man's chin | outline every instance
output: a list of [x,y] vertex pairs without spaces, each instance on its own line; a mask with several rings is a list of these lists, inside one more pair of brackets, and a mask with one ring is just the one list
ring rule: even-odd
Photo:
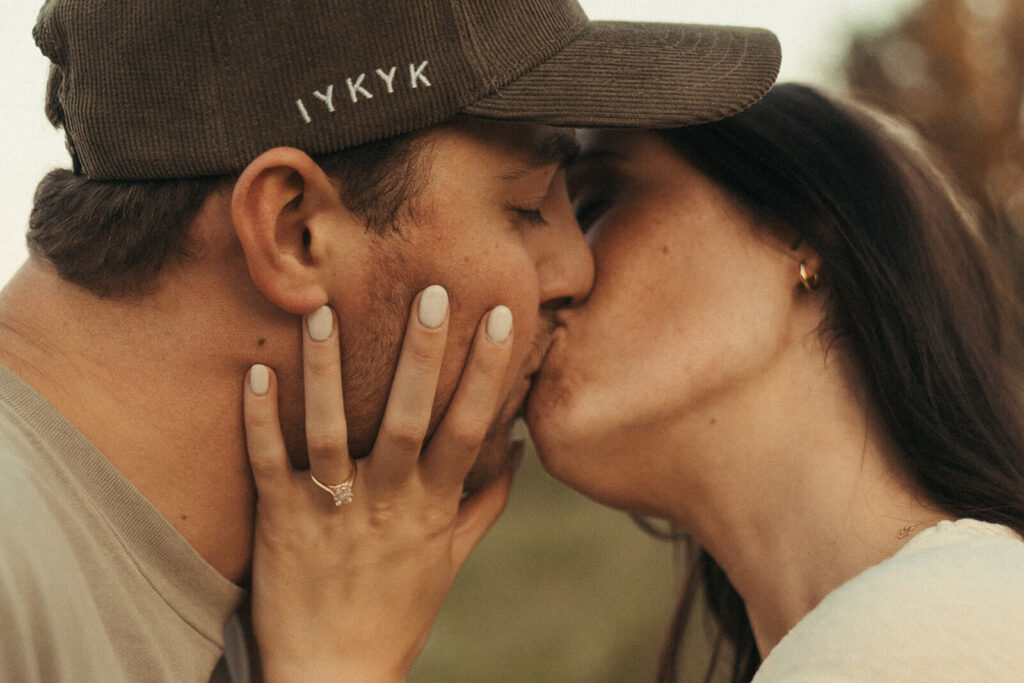
[[481,448],[476,461],[464,481],[464,495],[468,497],[477,493],[507,473],[516,471],[524,450],[525,440],[516,433],[513,424],[507,424],[499,428],[493,429]]
[[532,385],[532,379],[524,376],[517,388],[508,396],[482,445],[476,461],[464,481],[464,492],[468,496],[478,492],[508,472],[514,472],[521,458],[527,433],[522,417]]

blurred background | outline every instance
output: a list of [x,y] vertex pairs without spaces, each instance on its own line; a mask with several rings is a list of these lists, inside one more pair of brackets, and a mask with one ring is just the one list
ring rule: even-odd
[[[651,680],[664,629],[675,602],[679,577],[671,546],[645,535],[627,516],[597,506],[547,478],[531,454],[526,458],[506,514],[467,563],[411,676],[413,683],[479,681],[496,682],[627,682]],[[1024,234],[1024,0],[738,0],[691,2],[682,0],[580,0],[591,18],[765,26],[780,35],[784,57],[780,81],[803,81],[854,94],[915,123],[942,153],[947,163],[986,216],[988,229],[1013,236]],[[50,167],[68,165],[62,135],[48,127],[42,109],[47,63],[32,43],[30,33],[39,1],[7,1],[0,33],[0,120],[3,139],[0,172],[0,284],[5,283],[25,257],[24,236],[34,185]],[[694,644],[682,680],[703,680],[701,643]]]

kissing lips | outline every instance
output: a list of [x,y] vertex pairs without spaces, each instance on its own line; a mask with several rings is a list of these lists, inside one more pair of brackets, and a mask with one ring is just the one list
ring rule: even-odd
[[521,385],[522,387],[518,394],[518,409],[516,413],[516,417],[521,418],[525,417],[526,409],[529,399],[536,377],[540,370],[551,346],[552,339],[549,335],[546,342],[541,348],[544,350],[538,355],[538,360],[528,367],[533,368],[523,377]]
[[517,393],[517,402],[518,408],[515,414],[515,418],[524,418],[529,397],[536,372],[534,372],[524,377],[521,384],[521,388]]

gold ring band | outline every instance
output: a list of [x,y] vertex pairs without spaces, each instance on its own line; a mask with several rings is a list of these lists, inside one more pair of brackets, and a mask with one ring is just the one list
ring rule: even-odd
[[346,480],[338,484],[326,484],[318,479],[310,468],[309,473],[312,480],[315,485],[332,495],[335,506],[340,506],[346,504],[351,503],[353,498],[352,492],[352,488],[356,475],[355,463],[353,462],[353,471],[351,476]]

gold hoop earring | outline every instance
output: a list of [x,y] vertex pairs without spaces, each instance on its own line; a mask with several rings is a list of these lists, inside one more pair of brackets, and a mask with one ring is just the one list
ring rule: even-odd
[[805,261],[801,261],[799,265],[799,275],[801,284],[807,291],[812,292],[816,290],[820,285],[820,279],[818,273],[808,274],[806,263]]

